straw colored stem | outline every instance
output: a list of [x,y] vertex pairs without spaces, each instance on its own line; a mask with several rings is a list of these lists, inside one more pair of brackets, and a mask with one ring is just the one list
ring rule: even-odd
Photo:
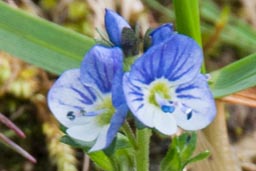
[[[215,119],[212,124],[203,131],[204,136],[205,134],[206,140],[207,140],[214,151],[213,152],[214,155],[211,156],[208,161],[206,159],[205,162],[208,162],[208,168],[206,168],[201,167],[200,170],[198,169],[195,171],[241,171],[241,166],[233,152],[229,143],[226,124],[225,112],[224,103],[220,101],[216,101],[217,109],[217,115]],[[209,168],[209,165],[213,166]]]
[[25,135],[23,131],[18,128],[15,124],[2,114],[0,112],[0,122],[1,122],[7,126],[9,128],[13,130],[16,134],[22,138],[25,138]]
[[1,133],[0,134],[0,141],[4,142],[7,145],[20,154],[27,159],[33,163],[36,163],[36,159],[27,152],[22,148],[7,137]]

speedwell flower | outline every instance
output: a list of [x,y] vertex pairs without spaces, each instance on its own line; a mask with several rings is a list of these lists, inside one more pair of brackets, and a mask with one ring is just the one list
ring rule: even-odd
[[109,9],[106,9],[105,14],[105,26],[109,37],[111,42],[116,46],[121,47],[122,43],[122,32],[124,28],[131,28],[130,26],[124,18],[119,15],[115,12]]
[[152,32],[152,40],[153,45],[133,64],[131,71],[125,74],[123,80],[123,87],[127,103],[134,116],[145,125],[152,128],[155,128],[162,133],[168,135],[174,134],[177,130],[178,126],[186,130],[197,130],[206,127],[214,118],[216,111],[214,101],[205,77],[200,74],[200,68],[202,61],[202,51],[195,41],[186,36],[172,32],[172,26],[164,25]]
[[127,108],[121,86],[123,73],[122,65],[123,59],[122,51],[118,48],[107,48],[102,46],[96,45],[88,52],[83,61],[80,69],[75,69],[69,70],[63,73],[50,90],[48,96],[48,103],[51,110],[55,116],[63,125],[67,127],[67,134],[74,139],[79,141],[92,143],[93,145],[90,151],[100,150],[106,148],[113,140],[124,120],[128,109]]

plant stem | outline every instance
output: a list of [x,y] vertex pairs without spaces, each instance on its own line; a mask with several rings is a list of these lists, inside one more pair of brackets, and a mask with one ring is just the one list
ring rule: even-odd
[[[228,138],[226,122],[225,113],[224,103],[219,101],[216,101],[217,107],[218,112],[216,117],[212,124],[204,130],[206,137],[210,143],[216,151],[216,155],[217,154],[216,158],[220,159],[218,164],[221,166],[221,169],[213,169],[209,171],[241,171],[238,160],[237,159],[233,153],[230,146]],[[212,160],[213,163],[216,160]]]
[[134,149],[136,150],[138,146],[136,140],[135,136],[128,122],[126,121],[125,121],[122,127],[122,130],[125,134],[129,140]]
[[136,129],[136,135],[138,146],[137,150],[136,151],[136,171],[149,171],[149,149],[150,139],[152,131],[152,130],[148,128],[144,128],[142,129]]

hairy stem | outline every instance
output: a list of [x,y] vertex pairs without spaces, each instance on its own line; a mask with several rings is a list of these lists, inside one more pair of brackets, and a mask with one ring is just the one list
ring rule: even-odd
[[139,171],[149,171],[149,151],[150,139],[152,131],[152,130],[148,128],[144,128],[142,129],[137,129],[136,131],[136,135],[138,146],[137,150],[136,151],[136,170]]

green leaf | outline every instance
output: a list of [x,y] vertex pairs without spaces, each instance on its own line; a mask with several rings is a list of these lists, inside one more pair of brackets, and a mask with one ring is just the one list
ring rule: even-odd
[[190,133],[185,133],[181,135],[178,137],[174,137],[166,155],[163,160],[162,160],[160,165],[161,169],[161,171],[181,171],[190,160],[192,155],[195,150],[196,146],[196,141],[197,137],[195,132],[188,132]]
[[5,51],[30,63],[56,74],[59,74],[68,69],[73,68],[79,67],[82,59],[85,53],[91,48],[94,43],[93,39],[87,37],[42,19],[28,14],[20,10],[12,8],[0,0],[0,51]]
[[[173,0],[175,12],[177,30],[179,33],[187,35],[191,37],[202,47],[202,43],[200,25],[199,5],[199,4],[198,0]],[[205,73],[206,71],[205,65],[203,62],[201,69],[202,73]]]
[[244,58],[229,65],[225,66],[225,67],[211,73],[210,72],[212,79],[210,85],[210,87],[212,91],[215,98],[223,97],[224,96],[243,90],[256,85],[256,53]]
[[191,158],[190,158],[184,166],[184,167],[188,164],[203,160],[209,157],[210,156],[210,152],[209,151],[206,151],[202,152]]
[[197,137],[195,132],[191,133],[186,133],[182,134],[179,138],[179,147],[181,151],[180,152],[180,157],[182,162],[187,161],[192,155],[196,147]]
[[[222,31],[220,35],[219,41],[223,42],[228,43],[237,47],[241,50],[246,52],[247,54],[250,52],[256,52],[255,45],[256,47],[256,31],[247,23],[243,20],[234,15],[230,15],[229,23],[228,23]],[[202,0],[204,1],[200,1],[201,5],[201,9],[200,11],[203,19],[207,21],[208,22],[203,23],[203,27],[202,28],[203,32],[210,32],[210,34],[212,34],[214,27],[211,27],[213,26],[218,22],[221,12],[221,11],[217,5],[217,4],[210,0]],[[212,22],[212,26],[211,26],[207,24],[207,23]]]
[[179,154],[177,150],[177,149],[174,148],[173,145],[169,149],[166,156],[164,158],[161,162],[160,165],[160,170],[163,171],[181,171],[181,163],[178,156],[179,156]]
[[189,36],[196,40],[196,41],[200,46],[202,45],[200,28],[200,24],[199,7],[198,0],[174,0],[174,5],[176,20],[176,25],[178,32]]
[[88,154],[91,160],[99,167],[105,171],[111,171],[115,170],[113,169],[111,161],[107,155],[102,151],[99,151],[91,153]]

